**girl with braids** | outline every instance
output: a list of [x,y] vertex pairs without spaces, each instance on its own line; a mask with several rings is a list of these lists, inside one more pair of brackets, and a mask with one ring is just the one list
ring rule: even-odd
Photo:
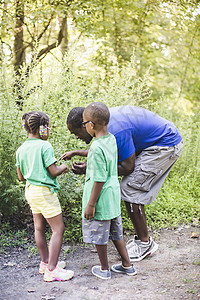
[[[34,112],[25,113],[22,118],[22,122],[23,128],[28,132],[28,138],[18,149],[16,153],[17,167],[17,172],[19,180],[22,181],[26,180],[26,185],[25,196],[29,204],[32,211],[35,231],[35,239],[41,259],[39,269],[39,273],[44,275],[44,281],[63,281],[71,279],[75,275],[73,271],[64,269],[66,264],[62,261],[58,262],[58,259],[61,247],[64,230],[61,207],[56,193],[60,187],[56,177],[61,174],[69,171],[68,166],[64,164],[57,166],[52,146],[47,140],[49,136],[50,127],[50,121],[48,116],[42,112],[32,111]],[[45,234],[45,218],[51,228],[52,232],[48,250]]]

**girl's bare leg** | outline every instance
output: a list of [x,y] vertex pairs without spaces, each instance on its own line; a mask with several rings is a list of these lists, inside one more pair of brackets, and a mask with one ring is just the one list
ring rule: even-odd
[[38,250],[42,261],[46,263],[48,263],[49,252],[48,250],[46,238],[45,233],[46,222],[42,214],[33,214],[34,225],[35,233],[35,239]]
[[58,260],[62,243],[63,236],[65,228],[64,225],[62,217],[62,213],[54,217],[46,219],[50,226],[52,231],[52,235],[49,244],[49,251],[48,268],[50,271],[54,269],[56,267]]

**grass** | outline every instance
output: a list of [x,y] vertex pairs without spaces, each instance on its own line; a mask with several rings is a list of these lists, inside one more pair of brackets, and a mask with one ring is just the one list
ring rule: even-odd
[[7,249],[12,248],[16,248],[20,247],[24,248],[27,246],[28,242],[27,234],[25,229],[21,230],[13,231],[10,230],[6,232],[2,230],[0,230],[0,251],[3,252]]

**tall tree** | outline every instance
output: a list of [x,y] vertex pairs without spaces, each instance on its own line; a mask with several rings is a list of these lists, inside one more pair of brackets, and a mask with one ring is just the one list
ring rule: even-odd
[[[33,92],[37,87],[34,88],[25,95],[23,90],[25,81],[29,77],[29,73],[33,67],[39,63],[47,54],[60,45],[66,33],[67,34],[67,12],[73,0],[51,1],[44,0],[36,1],[12,0],[5,7],[5,0],[1,5],[2,12],[8,16],[8,23],[13,18],[14,22],[13,27],[13,32],[11,31],[12,25],[9,32],[10,37],[14,37],[13,50],[13,56],[15,75],[14,91],[17,97],[17,103],[19,106],[23,106],[24,97]],[[2,34],[1,39],[2,44],[7,44],[6,40],[7,36]],[[27,53],[32,58],[28,61],[26,58]],[[65,40],[65,47],[66,45],[67,37],[66,35]],[[5,23],[1,24],[6,28]],[[60,23],[57,25],[58,18]]]
[[23,30],[24,22],[24,0],[16,0],[15,6],[16,4],[15,11],[15,20],[14,39],[14,66],[15,70],[17,73],[18,75],[20,67],[22,66],[25,61],[25,57],[24,38]]

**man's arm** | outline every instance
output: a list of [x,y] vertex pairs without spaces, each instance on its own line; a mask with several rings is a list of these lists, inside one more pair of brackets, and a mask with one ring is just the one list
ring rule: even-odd
[[84,216],[87,220],[94,218],[95,212],[95,205],[99,197],[104,184],[104,182],[94,182],[94,183],[91,195],[88,203],[85,209]]
[[136,160],[135,152],[134,154],[130,156],[130,157],[123,161],[119,162],[118,163],[118,175],[121,176],[126,176],[133,172],[135,165],[135,158]]
[[74,151],[65,152],[58,160],[58,161],[61,160],[70,160],[72,157],[77,156],[87,157],[88,153],[88,150],[72,150]]

